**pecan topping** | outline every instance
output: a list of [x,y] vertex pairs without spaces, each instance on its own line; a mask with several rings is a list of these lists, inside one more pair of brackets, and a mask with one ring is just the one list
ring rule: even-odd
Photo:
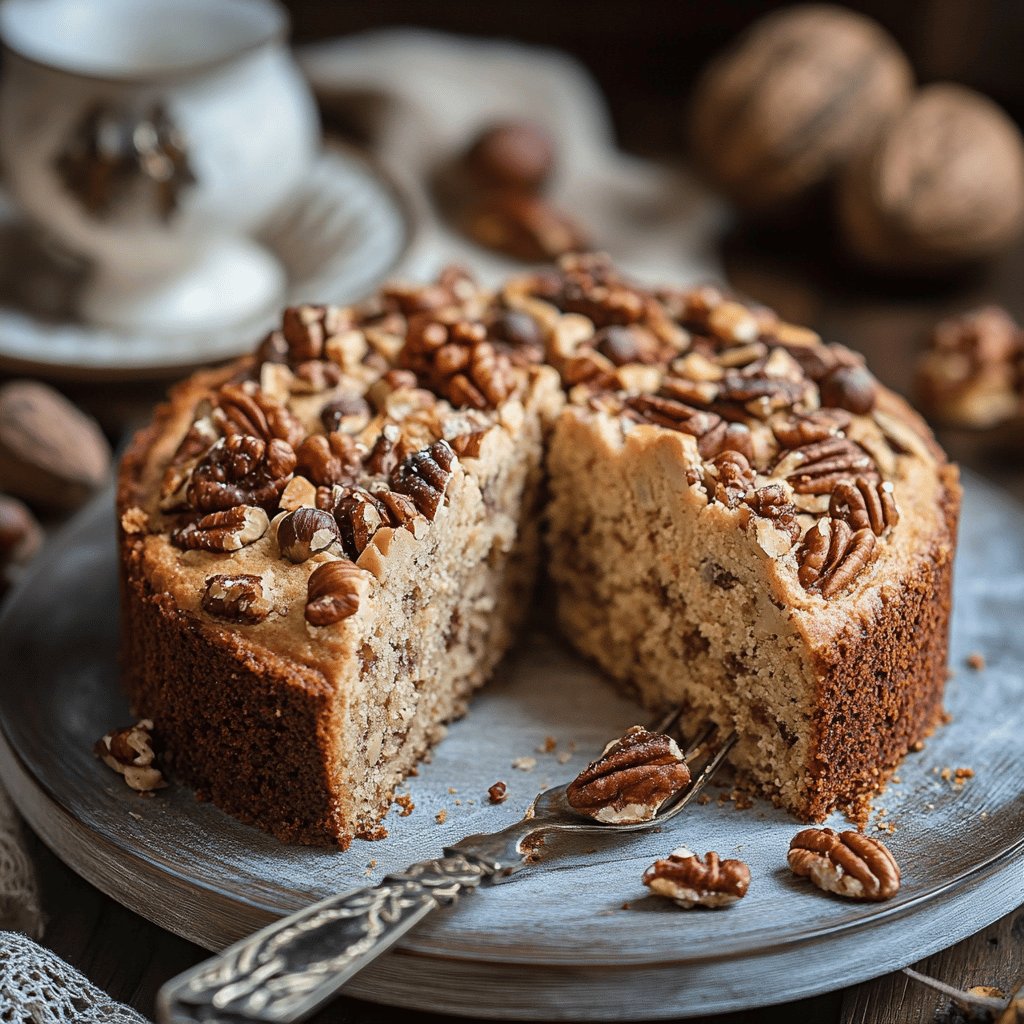
[[662,349],[656,336],[646,326],[634,325],[612,325],[601,329],[595,333],[592,343],[595,351],[606,357],[617,367],[633,363],[655,364],[661,361],[663,357]]
[[819,520],[807,533],[797,555],[799,580],[805,589],[828,598],[846,588],[873,559],[876,547],[876,536],[869,527],[855,531],[843,520],[826,517]]
[[239,435],[219,440],[195,467],[186,492],[189,503],[198,511],[205,512],[229,509],[241,504],[271,507],[276,504],[281,493],[291,478],[296,465],[295,453],[287,442],[275,438],[268,442],[250,435]]
[[779,410],[790,408],[804,397],[805,385],[802,381],[795,381],[784,378],[765,375],[741,373],[730,371],[725,376],[719,386],[718,399],[723,402],[740,403],[750,415],[765,419]]
[[267,443],[276,438],[294,446],[300,443],[305,435],[305,431],[297,418],[285,407],[250,384],[223,386],[217,394],[217,405],[211,415],[212,421],[226,437],[241,435],[255,436]]
[[344,394],[328,403],[321,409],[320,420],[327,434],[337,431],[348,434],[356,433],[364,428],[369,422],[371,412],[368,402],[359,394]]
[[286,514],[277,526],[277,539],[279,550],[284,557],[295,563],[304,562],[318,552],[326,550],[340,538],[340,531],[334,517],[328,512],[316,508],[300,507]]
[[322,359],[326,340],[351,326],[351,318],[345,309],[331,306],[301,305],[285,309],[282,320],[282,334],[287,346],[288,362],[294,365]]
[[641,726],[634,726],[622,737],[607,745],[600,758],[593,762],[568,785],[566,793],[569,804],[578,812],[598,821],[615,824],[630,824],[652,820],[662,805],[690,782],[690,773],[679,747],[669,736],[649,732]]
[[493,340],[497,349],[508,356],[513,365],[526,366],[542,362],[544,358],[544,335],[541,327],[535,318],[520,310],[506,309],[500,311],[489,325],[488,334]]
[[380,527],[389,524],[390,520],[386,506],[377,496],[361,488],[354,488],[345,492],[335,505],[334,514],[345,551],[354,559],[360,555]]
[[860,365],[840,365],[826,374],[819,384],[822,405],[828,407],[837,407],[858,414],[867,414],[874,408],[877,394],[877,387],[874,377],[866,368]]
[[698,906],[717,908],[731,905],[747,894],[750,881],[750,870],[744,861],[732,859],[721,860],[716,852],[708,852],[704,859],[684,847],[673,851],[667,858],[657,860],[644,873],[642,881],[652,892],[673,900],[686,910]]
[[730,508],[736,508],[743,500],[745,495],[755,487],[755,474],[746,457],[737,451],[725,450],[714,457],[706,467],[706,485],[710,497]]
[[305,613],[305,620],[314,626],[324,626],[334,624],[356,613],[369,587],[371,575],[348,560],[336,560],[320,564],[309,577]]
[[156,763],[155,753],[152,744],[152,731],[154,727],[152,720],[144,719],[132,726],[115,730],[103,736],[94,746],[94,752],[107,766],[123,776],[128,786],[141,793],[148,793],[168,785]]
[[214,552],[226,552],[235,551],[260,539],[269,529],[269,519],[266,512],[258,506],[238,505],[233,508],[211,513],[174,531],[170,539],[175,546],[188,550],[204,550]]
[[219,574],[207,579],[205,591],[202,598],[202,608],[209,614],[239,623],[255,624],[265,620],[271,609],[271,603],[264,597],[262,577],[258,575],[244,574],[229,575]]
[[774,468],[773,475],[786,478],[795,493],[817,495],[830,494],[839,482],[850,482],[859,477],[874,481],[878,480],[878,472],[873,459],[861,446],[845,437],[835,436],[785,452]]
[[491,428],[483,428],[469,433],[460,434],[450,439],[450,444],[457,455],[461,458],[478,458],[481,452],[483,442]]
[[770,520],[776,528],[789,536],[791,545],[799,538],[801,530],[797,517],[797,509],[790,500],[785,487],[779,484],[770,484],[757,489],[743,500],[755,516]]
[[845,520],[854,531],[870,528],[876,536],[880,536],[888,529],[898,524],[899,514],[893,495],[893,484],[889,482],[873,482],[859,476],[853,483],[839,483],[833,492],[829,506],[829,514],[832,518]]
[[301,444],[296,452],[296,471],[306,477],[318,486],[330,486],[334,484],[349,484],[355,481],[361,468],[361,453],[355,440],[349,435],[335,430],[326,435],[311,435]]
[[723,301],[714,306],[710,311],[707,318],[707,327],[717,337],[729,342],[742,343],[754,341],[761,333],[759,321],[752,311],[742,304],[734,301]]
[[696,409],[669,398],[658,396],[637,396],[626,399],[626,405],[644,421],[694,436],[698,441],[698,451],[703,458],[709,458],[719,451],[726,432],[726,426],[722,418],[715,413]]
[[316,504],[317,488],[306,478],[302,476],[294,476],[282,492],[279,501],[279,507],[285,511],[292,511],[303,506],[312,506]]
[[391,522],[397,525],[408,526],[415,520],[419,518],[420,514],[413,499],[407,495],[390,490],[386,490],[377,495],[387,510]]
[[392,473],[391,484],[394,490],[411,498],[418,510],[431,520],[435,519],[448,485],[454,474],[455,454],[447,441],[439,440],[428,447],[407,457]]
[[398,443],[400,439],[400,432],[398,427],[392,424],[384,425],[384,427],[364,461],[364,466],[371,474],[388,476],[398,464],[399,458]]
[[839,834],[829,828],[811,829],[800,831],[791,841],[788,857],[789,866],[797,876],[808,877],[818,888],[856,900],[879,901],[889,899],[899,890],[901,872],[890,851],[878,839],[853,831],[845,831]]
[[795,414],[772,422],[773,432],[780,445],[787,449],[794,449],[840,435],[849,426],[850,418],[846,412],[836,409],[821,409],[805,414]]

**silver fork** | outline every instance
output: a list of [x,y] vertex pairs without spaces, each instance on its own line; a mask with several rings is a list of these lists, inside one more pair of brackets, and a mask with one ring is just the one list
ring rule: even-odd
[[[707,727],[684,753],[692,773],[690,783],[662,805],[652,820],[637,824],[598,823],[577,813],[568,803],[565,784],[545,790],[536,797],[523,819],[497,832],[472,835],[444,849],[442,857],[414,864],[385,877],[380,884],[331,896],[266,927],[164,984],[157,998],[157,1017],[161,1024],[226,1021],[254,1021],[284,1024],[301,1021],[333,997],[346,981],[390,947],[435,908],[452,905],[458,897],[481,886],[500,883],[530,863],[532,845],[546,833],[583,833],[636,832],[663,825],[682,812],[717,770],[737,739],[735,732],[715,744],[716,728]],[[672,732],[682,714],[678,709],[651,727],[651,731]]]

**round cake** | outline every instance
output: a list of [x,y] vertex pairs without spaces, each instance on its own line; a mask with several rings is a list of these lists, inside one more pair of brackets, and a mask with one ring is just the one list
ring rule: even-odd
[[741,780],[804,820],[819,820],[838,807],[853,814],[941,718],[959,489],[955,472],[916,413],[869,374],[858,355],[713,288],[655,289],[628,282],[603,256],[581,255],[489,290],[455,268],[423,287],[391,286],[355,307],[292,307],[252,356],[182,382],[130,446],[120,477],[124,681],[134,712],[153,721],[155,741],[169,772],[227,811],[288,841],[340,843],[378,836],[396,786],[415,767],[514,642],[542,575],[554,588],[565,638],[649,706],[684,704],[694,725],[710,721],[740,734],[731,758]]

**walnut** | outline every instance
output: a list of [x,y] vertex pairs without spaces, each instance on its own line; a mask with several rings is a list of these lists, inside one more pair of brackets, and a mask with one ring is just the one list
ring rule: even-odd
[[1007,311],[998,307],[987,307],[939,322],[932,335],[929,349],[918,365],[918,389],[923,404],[930,414],[945,422],[976,428],[987,428],[1024,413],[1024,332]]
[[310,575],[307,586],[307,603],[305,609],[305,618],[311,625],[319,627],[334,624],[355,614],[367,592],[373,576],[347,560],[336,560],[321,564]]
[[841,483],[837,485],[830,499],[829,514],[832,518],[845,520],[855,532],[869,527],[877,537],[898,523],[899,515],[893,494],[894,488],[892,483],[871,481],[864,478],[858,478],[852,483]]
[[270,507],[275,505],[296,468],[296,456],[289,443],[275,438],[268,442],[254,436],[238,435],[219,440],[198,463],[192,473],[186,493],[190,505],[199,512],[224,510],[243,504]]
[[340,539],[340,531],[334,517],[330,513],[316,508],[300,507],[286,514],[277,526],[277,542],[281,554],[293,563],[302,563],[317,553],[328,549]]
[[768,484],[755,490],[744,499],[745,504],[749,507],[754,516],[769,520],[776,528],[789,536],[791,546],[800,536],[801,528],[797,518],[797,509],[790,499],[789,494],[785,487],[779,484]]
[[238,550],[260,539],[269,530],[269,518],[262,507],[247,505],[239,505],[232,508],[211,513],[172,532],[170,539],[175,546],[188,550],[204,550],[212,552],[228,552]]
[[910,66],[891,38],[873,21],[837,7],[814,5],[786,9],[758,20],[732,48],[710,65],[696,85],[690,134],[695,155],[711,179],[739,205],[761,214],[793,205],[823,184],[888,121],[904,107],[914,79]]
[[879,134],[874,143],[847,167],[839,186],[839,221],[849,248],[865,262],[884,269],[905,273],[939,271],[992,256],[1007,247],[1019,235],[1024,218],[1024,141],[1014,122],[987,97],[958,85],[943,83],[923,87],[901,114]]
[[746,895],[750,881],[750,871],[745,862],[734,859],[721,860],[716,852],[709,852],[703,859],[685,847],[673,851],[667,858],[657,860],[644,873],[643,882],[654,893],[671,899],[686,910],[697,906],[715,908],[730,906]]
[[465,165],[477,184],[486,188],[506,188],[526,192],[535,192],[543,188],[553,172],[555,161],[554,143],[549,133],[537,123],[524,121],[510,121],[490,125],[484,128],[470,146],[464,158]]
[[755,485],[755,474],[746,457],[738,452],[730,450],[725,450],[714,457],[705,468],[705,483],[710,497],[729,508],[736,508]]
[[371,410],[365,398],[358,394],[344,394],[323,405],[320,414],[320,420],[327,434],[337,431],[348,434],[358,433],[368,425],[371,415]]
[[411,498],[419,511],[429,519],[434,520],[443,501],[446,489],[454,474],[454,467],[457,462],[456,455],[447,441],[439,440],[428,447],[407,457],[391,474],[392,489]]
[[216,404],[211,413],[211,422],[224,436],[247,435],[258,437],[267,443],[276,438],[286,442],[293,447],[299,444],[305,436],[305,430],[297,418],[283,405],[267,396],[252,383],[233,385],[224,385],[217,393],[215,400]]
[[620,738],[608,744],[599,759],[593,762],[568,785],[566,794],[569,804],[578,812],[599,821],[614,824],[630,824],[653,820],[662,805],[690,782],[690,771],[677,744],[669,736],[649,732],[641,726],[634,726]]
[[880,840],[854,831],[845,831],[839,834],[829,828],[811,829],[800,831],[791,841],[788,857],[789,866],[797,876],[808,877],[818,888],[856,900],[879,901],[890,899],[898,891],[901,879],[900,869],[891,853]]
[[865,528],[854,531],[844,520],[826,517],[819,520],[807,533],[797,554],[799,580],[806,591],[817,593],[827,599],[840,592],[852,583],[862,570],[870,564],[876,552],[876,537],[871,528]]
[[589,248],[588,240],[583,228],[568,215],[540,196],[506,189],[482,194],[465,201],[457,216],[458,228],[471,240],[484,247],[526,262],[547,262],[565,254]]
[[820,409],[809,413],[800,413],[773,418],[770,425],[777,440],[783,448],[794,449],[840,435],[846,430],[850,423],[850,416],[844,411],[837,409]]
[[834,436],[784,452],[772,471],[773,475],[786,479],[796,494],[829,495],[839,482],[851,482],[858,477],[877,482],[879,475],[873,459],[861,446],[845,437]]
[[330,486],[334,484],[349,484],[355,481],[361,469],[362,453],[353,437],[337,430],[325,435],[311,435],[300,445],[295,454],[296,460],[295,470],[318,486]]
[[249,574],[219,574],[209,577],[205,582],[205,589],[201,603],[202,607],[208,614],[235,622],[247,624],[256,624],[266,619],[271,610],[271,602],[264,597],[262,576]]
[[699,454],[704,458],[710,458],[720,450],[726,433],[726,425],[722,418],[713,412],[696,409],[673,399],[660,396],[635,396],[626,400],[627,407],[639,416],[640,420],[697,437]]
[[128,786],[141,793],[150,793],[167,785],[162,773],[156,763],[156,758],[152,743],[153,721],[143,718],[133,726],[118,729],[104,735],[94,746],[94,752],[107,766],[123,776]]
[[352,316],[347,309],[331,306],[300,305],[285,309],[282,319],[282,335],[287,347],[287,361],[294,366],[323,358],[325,343],[331,337],[352,326]]
[[864,366],[850,366],[840,365],[826,374],[819,384],[822,406],[843,409],[856,414],[867,414],[873,409],[877,395],[877,384],[872,374]]

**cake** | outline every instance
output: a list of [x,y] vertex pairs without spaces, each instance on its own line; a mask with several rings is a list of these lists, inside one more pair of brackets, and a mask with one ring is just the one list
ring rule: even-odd
[[378,837],[396,785],[422,760],[513,643],[541,571],[554,585],[567,640],[651,708],[683,703],[692,717],[740,733],[731,758],[742,780],[804,820],[819,820],[834,808],[854,809],[941,718],[958,492],[957,475],[912,409],[876,382],[855,354],[714,289],[651,289],[628,282],[603,257],[584,254],[487,290],[457,269],[422,287],[391,286],[355,307],[292,307],[252,356],[182,382],[130,446],[119,477],[124,681],[134,712],[153,721],[155,741],[170,773],[227,811],[288,841],[350,843],[353,837]]

